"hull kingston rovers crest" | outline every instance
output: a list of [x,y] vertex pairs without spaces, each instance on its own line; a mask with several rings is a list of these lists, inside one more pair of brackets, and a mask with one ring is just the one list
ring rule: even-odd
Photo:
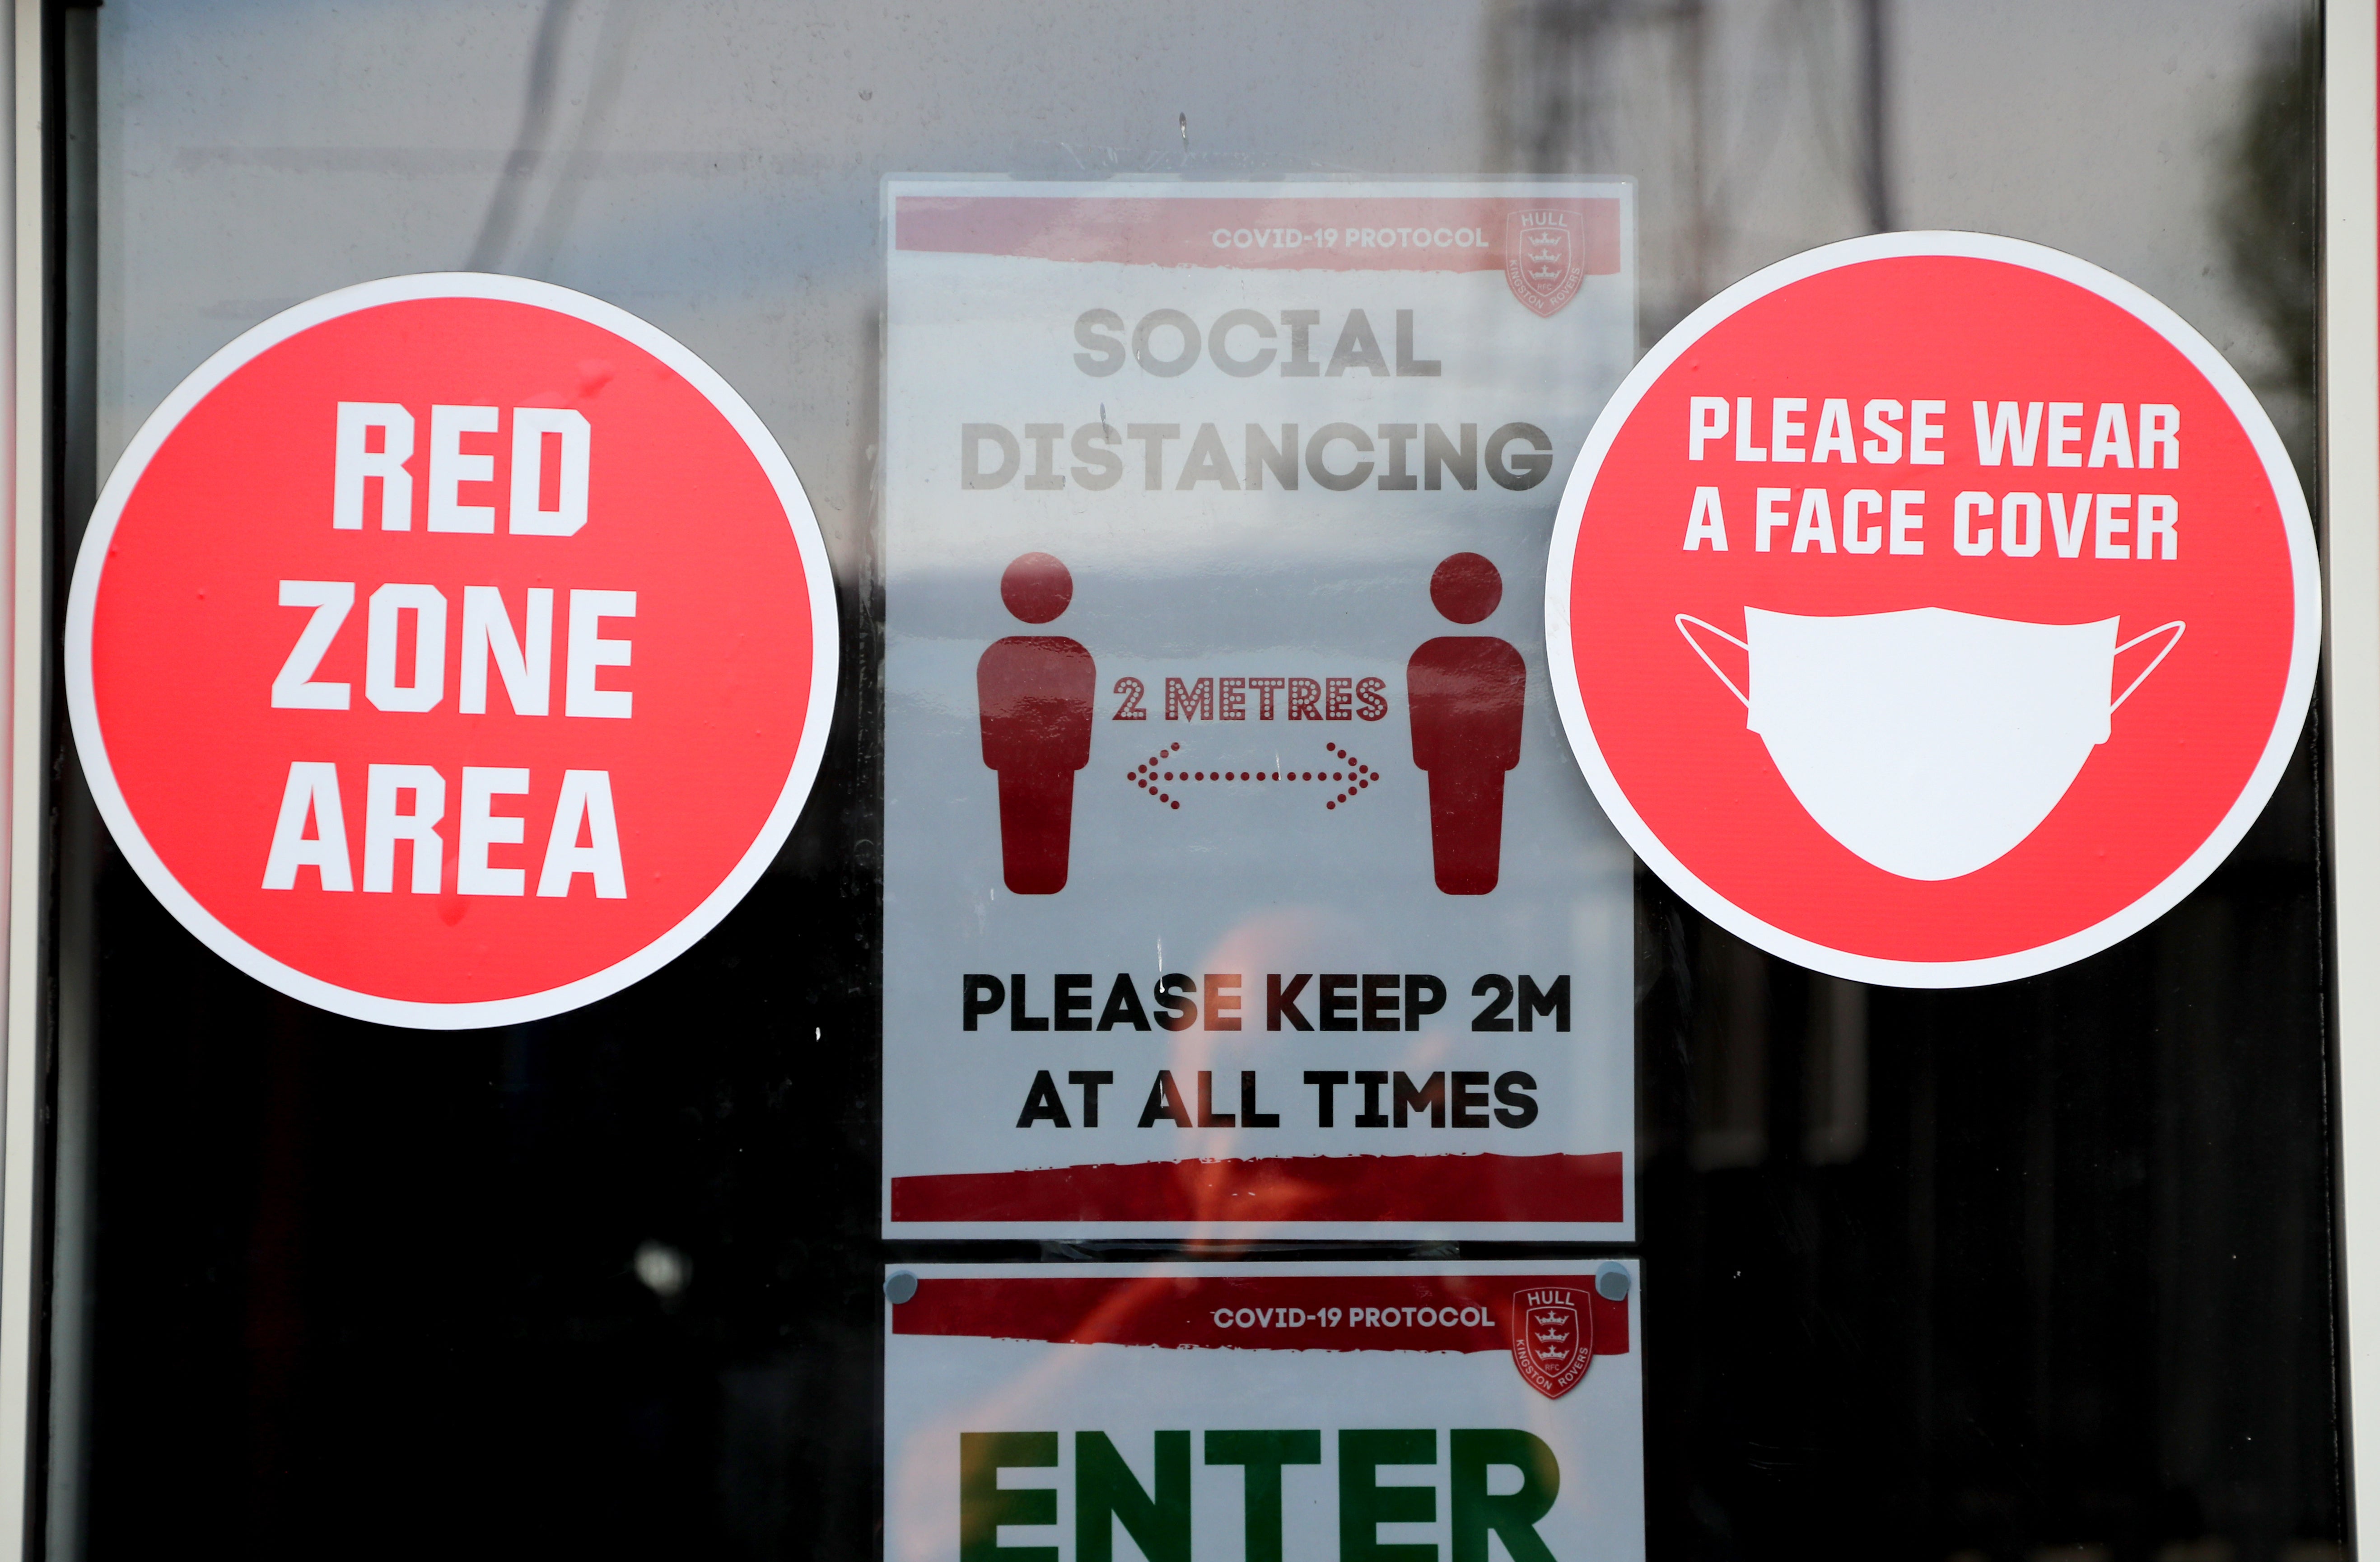
[[1564,1288],[1533,1288],[1514,1292],[1510,1339],[1512,1355],[1521,1375],[1530,1385],[1549,1398],[1558,1398],[1576,1385],[1585,1374],[1593,1356],[1594,1314],[1587,1290]]
[[1512,292],[1520,302],[1540,317],[1550,317],[1572,301],[1587,272],[1588,257],[1577,214],[1560,210],[1526,210],[1512,213],[1507,218],[1505,237],[1506,276]]

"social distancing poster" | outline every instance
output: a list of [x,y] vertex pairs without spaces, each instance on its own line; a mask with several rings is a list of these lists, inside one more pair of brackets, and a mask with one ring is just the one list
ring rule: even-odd
[[1550,693],[1539,604],[1560,477],[1635,353],[1633,193],[1625,182],[1180,183],[892,178],[884,189],[888,287],[882,483],[886,625],[884,1145],[887,1229],[924,1236],[1148,1234],[1233,1228],[1266,1234],[1623,1237],[1632,1229],[1631,860],[1571,761]]
[[895,1562],[1079,1562],[1137,1556],[1173,1562],[1548,1562],[1645,1556],[1637,1264],[1608,1260],[1454,1264],[918,1265],[892,1276],[886,1340],[885,1556]]

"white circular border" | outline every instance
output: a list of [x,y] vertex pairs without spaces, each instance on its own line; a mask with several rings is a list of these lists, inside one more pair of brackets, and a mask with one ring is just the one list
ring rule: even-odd
[[[1869,236],[1823,246],[1767,266],[1723,290],[1681,322],[1633,369],[1597,418],[1567,482],[1552,538],[1547,581],[1547,650],[1557,704],[1575,757],[1599,803],[1633,850],[1672,888],[1714,922],[1763,949],[1827,974],[1876,984],[1938,989],[1984,985],[2040,974],[2103,950],[2155,920],[2204,881],[2259,817],[2293,752],[2309,707],[2320,650],[2321,570],[2308,508],[2293,465],[2260,403],[2219,352],[2180,316],[2134,285],[2076,257],[2037,244],[1993,235],[1932,230]],[[1577,689],[1570,613],[1572,569],[1585,504],[1609,446],[1644,394],[1704,334],[1746,305],[1795,282],[1850,264],[1884,258],[1934,256],[1998,261],[2072,283],[2124,310],[2180,351],[2220,394],[2252,442],[2278,503],[2293,570],[2296,615],[2290,662],[2277,719],[2263,754],[2226,816],[2196,850],[2148,893],[2090,927],[2022,951],[1969,960],[1915,962],[1855,954],[1799,937],[1742,909],[1683,867],[1636,812],[1603,758]]]
[[[115,843],[152,894],[201,942],[237,969],[281,993],[348,1018],[419,1030],[457,1030],[525,1022],[572,1010],[614,993],[670,962],[720,922],[767,869],[798,816],[818,774],[832,722],[839,666],[839,625],[832,575],[815,516],[795,470],[758,415],[726,382],[691,351],[653,325],[607,302],[548,283],[488,274],[439,272],[385,278],[338,289],[292,308],[248,330],[205,360],[148,418],[118,460],[98,499],[77,559],[65,621],[65,682],[71,727],[87,781]],[[325,982],[266,955],[228,928],[180,885],[147,841],[115,782],[97,714],[91,661],[95,600],[112,537],[125,505],[163,443],[201,399],[262,352],[314,326],[367,309],[397,302],[450,298],[505,301],[552,311],[612,333],[658,359],[696,388],[738,433],[767,476],[791,524],[808,585],[813,665],[804,730],[783,787],[752,845],[712,893],[661,937],[600,971],[541,992],[501,999],[437,1004],[384,997]]]

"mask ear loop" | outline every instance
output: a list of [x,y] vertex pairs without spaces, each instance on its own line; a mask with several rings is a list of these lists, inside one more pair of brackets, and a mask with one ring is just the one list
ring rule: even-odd
[[1673,621],[1687,643],[1728,689],[1749,710],[1748,695],[1739,689],[1686,628],[1690,624],[1705,629],[1750,654],[1748,644],[1717,627],[1691,615],[1682,613],[1675,616]]
[[2110,713],[2119,708],[2175,649],[2186,628],[2185,622],[2177,620],[2162,625],[2116,647],[2112,654],[2119,655],[2155,636],[2172,630],[2172,638],[2110,707]]

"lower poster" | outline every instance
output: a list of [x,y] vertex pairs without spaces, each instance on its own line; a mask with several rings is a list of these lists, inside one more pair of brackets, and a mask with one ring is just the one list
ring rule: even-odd
[[890,1270],[886,1361],[885,1556],[896,1562],[1576,1562],[1645,1556],[1637,1263],[1609,1260],[1432,1263],[905,1265]]

